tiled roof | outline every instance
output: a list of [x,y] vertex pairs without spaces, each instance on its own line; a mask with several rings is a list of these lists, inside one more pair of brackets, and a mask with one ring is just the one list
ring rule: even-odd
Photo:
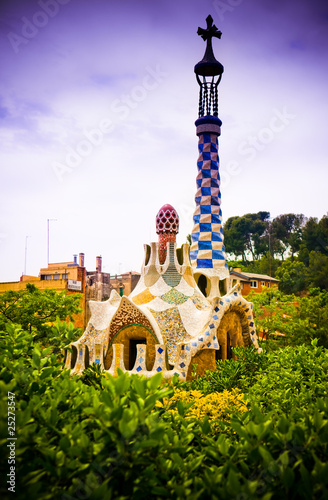
[[233,271],[232,269],[231,274],[235,274],[241,277],[243,277],[247,279],[247,280],[254,279],[262,280],[265,281],[278,282],[280,281],[275,278],[271,277],[267,275],[259,274],[255,273],[239,272]]

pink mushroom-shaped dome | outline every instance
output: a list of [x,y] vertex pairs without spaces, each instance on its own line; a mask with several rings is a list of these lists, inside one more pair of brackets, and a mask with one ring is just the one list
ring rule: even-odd
[[173,233],[177,234],[179,231],[179,217],[175,209],[169,204],[165,204],[159,211],[156,217],[156,233],[158,234],[169,233]]

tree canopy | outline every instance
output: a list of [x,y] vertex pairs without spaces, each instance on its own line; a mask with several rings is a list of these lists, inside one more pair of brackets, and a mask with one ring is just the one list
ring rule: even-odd
[[280,288],[287,293],[297,293],[315,287],[328,290],[328,215],[323,216],[320,220],[313,217],[307,218],[302,214],[289,213],[280,215],[270,220],[270,212],[261,211],[256,213],[251,213],[241,216],[229,217],[224,226],[224,241],[228,259],[233,267],[240,267],[245,271],[266,274],[276,277],[280,280]]
[[51,330],[53,324],[57,319],[62,320],[68,319],[73,320],[73,315],[81,311],[80,306],[81,294],[72,294],[68,295],[64,292],[58,292],[52,289],[47,289],[42,291],[32,284],[27,284],[25,290],[15,291],[10,290],[0,295],[0,328],[5,328],[6,323],[19,324],[26,331],[31,333],[36,331],[39,338],[45,337]]
[[270,215],[270,213],[261,211],[257,213],[250,213],[240,217],[239,216],[231,217],[227,220],[224,226],[225,244],[227,253],[233,254],[235,257],[242,256],[243,260],[247,260],[247,254],[251,255],[253,260],[255,260],[265,253],[267,246],[265,243],[266,232]]

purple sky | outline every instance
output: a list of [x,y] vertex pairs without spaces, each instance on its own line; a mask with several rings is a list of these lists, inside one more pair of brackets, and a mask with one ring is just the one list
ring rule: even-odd
[[197,26],[206,27],[205,19],[209,13],[223,34],[221,40],[213,40],[215,56],[226,67],[219,89],[219,115],[223,123],[220,143],[222,206],[224,220],[231,216],[264,210],[270,211],[271,216],[292,212],[320,218],[327,213],[327,92],[328,4],[323,0],[150,0],[146,1],[118,0],[2,0],[0,8],[0,127],[1,203],[0,236],[0,281],[17,281],[24,270],[26,235],[28,239],[26,273],[36,275],[47,263],[47,219],[58,219],[50,223],[50,262],[70,261],[74,253],[85,252],[87,270],[95,269],[95,255],[102,254],[104,271],[114,274],[131,270],[140,271],[143,257],[143,244],[156,240],[155,217],[162,204],[171,203],[180,215],[179,245],[192,230],[198,154],[194,122],[197,117],[199,91],[192,68],[203,56],[205,44],[197,34]]

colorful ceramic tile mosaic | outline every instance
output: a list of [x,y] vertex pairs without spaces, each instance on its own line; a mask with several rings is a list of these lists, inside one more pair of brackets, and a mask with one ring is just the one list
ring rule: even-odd
[[117,332],[125,326],[129,324],[137,323],[145,326],[151,330],[156,335],[152,325],[144,313],[128,299],[123,296],[119,307],[116,313],[112,319],[109,330],[109,338],[112,339]]
[[200,309],[196,308],[194,302],[190,299],[182,304],[178,305],[179,313],[184,327],[189,335],[194,336],[204,329],[203,328],[209,320],[212,315],[212,311],[210,307],[208,307],[205,309]]
[[172,306],[170,303],[166,302],[163,301],[160,297],[156,297],[154,300],[147,304],[147,308],[150,309],[151,309],[158,311],[162,311],[171,308]]
[[177,288],[172,288],[170,291],[163,295],[161,297],[162,300],[170,304],[182,304],[188,300],[188,296],[187,296],[180,292],[175,289]]
[[166,369],[165,356],[165,352],[166,348],[164,344],[160,345],[161,344],[157,344],[155,347],[155,360],[154,365],[152,371],[156,373],[165,371]]
[[135,364],[132,370],[133,373],[136,373],[141,375],[145,372],[147,371],[146,366],[146,346],[142,344],[138,344],[137,347],[137,351]]
[[132,298],[134,304],[138,305],[145,304],[153,300],[155,297],[149,290],[147,287],[145,290]]
[[154,285],[149,288],[151,289],[149,289],[152,294],[156,296],[160,296],[170,291],[171,290],[171,286],[167,285],[161,276],[159,276],[158,279]]
[[202,310],[206,309],[210,309],[211,307],[209,303],[201,293],[196,289],[191,299],[197,309]]
[[192,242],[190,257],[193,269],[203,273],[208,276],[218,275],[222,279],[229,276],[229,272],[228,267],[225,261],[225,249],[223,243],[222,214],[220,206],[221,202],[218,148],[218,141],[217,134],[203,133],[199,135],[199,156],[197,164],[198,169],[197,182],[197,190],[195,200],[196,204],[196,208],[193,219],[194,225],[191,236]]
[[[200,292],[192,276],[189,260],[182,265],[177,265],[177,260],[171,253],[169,265],[162,266],[163,275],[158,274],[157,280],[150,289],[145,285],[144,276],[141,276],[138,286],[138,294],[131,294],[131,298],[123,297],[119,299],[119,303],[114,306],[112,302],[118,300],[115,295],[107,302],[91,303],[91,319],[81,339],[73,344],[78,351],[77,360],[72,372],[77,373],[84,369],[87,349],[90,363],[95,362],[104,368],[104,353],[108,351],[109,342],[120,332],[130,331],[133,325],[144,327],[167,349],[169,363],[175,367],[171,370],[167,370],[165,364],[161,364],[164,358],[155,353],[158,359],[149,373],[146,369],[145,360],[147,346],[138,344],[139,352],[133,371],[148,376],[162,370],[164,377],[171,378],[175,372],[184,381],[193,357],[201,349],[220,349],[217,333],[226,313],[236,313],[240,325],[244,346],[252,343],[258,348],[251,305],[241,295],[240,286],[235,286],[226,296],[210,301]],[[109,372],[115,374],[118,366],[125,371],[123,358],[124,350],[123,345],[113,343],[114,352],[113,359]],[[170,271],[170,264],[175,265],[175,275],[180,277],[171,281],[180,283],[176,286],[168,285],[168,280],[161,277]],[[71,357],[67,356],[65,367],[70,368]],[[191,277],[192,287],[182,276]],[[106,327],[100,330],[93,325]],[[153,251],[158,248],[154,243]]]
[[167,285],[171,287],[175,287],[179,284],[181,280],[181,276],[178,271],[175,264],[175,244],[171,243],[169,243],[169,252],[170,262],[168,267],[164,273],[163,275],[163,279]]
[[[181,380],[185,380],[194,356],[203,350],[218,350],[227,343],[228,328],[234,329],[234,341],[246,346],[252,343],[258,348],[251,304],[242,297],[239,285],[230,290],[231,282],[225,258],[223,239],[218,148],[218,138],[221,122],[216,116],[198,118],[196,123],[199,149],[196,202],[196,207],[193,218],[192,244],[189,257],[189,245],[184,245],[177,255],[175,239],[180,218],[172,205],[167,205],[158,212],[156,219],[159,242],[145,246],[145,255],[139,282],[129,297],[121,297],[113,291],[108,301],[102,302],[90,301],[91,320],[81,338],[73,344],[74,356],[67,355],[65,367],[70,367],[77,351],[76,362],[71,372],[80,373],[88,362],[99,364],[102,368],[110,364],[109,373],[116,374],[118,367],[125,371],[124,361],[134,368],[129,373],[138,373],[148,377],[161,371],[167,379],[177,374]],[[206,290],[210,291],[209,297],[205,297],[197,286],[195,276],[198,280],[201,273],[208,278]],[[220,292],[219,281],[226,279],[228,294],[218,299]],[[147,371],[146,363],[154,359],[153,369]],[[166,356],[173,368],[168,370],[166,364]]]
[[160,326],[162,335],[168,352],[169,361],[171,365],[175,364],[176,353],[176,349],[179,342],[189,339],[191,337],[187,333],[184,327],[177,307],[175,307],[161,312],[150,310],[157,322]]

